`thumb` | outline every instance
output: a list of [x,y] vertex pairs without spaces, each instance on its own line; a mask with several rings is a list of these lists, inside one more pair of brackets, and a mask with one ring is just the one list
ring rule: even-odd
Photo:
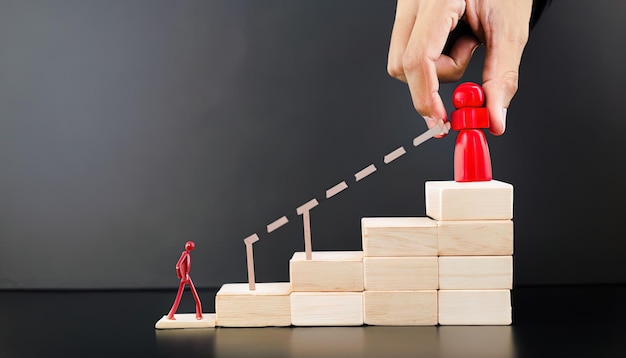
[[504,133],[506,126],[506,113],[512,99],[516,93],[518,88],[519,67],[523,51],[528,39],[528,24],[518,22],[517,26],[506,25],[501,28],[486,32],[485,40],[486,50],[483,74],[483,84],[490,121],[490,132],[495,135],[500,135]]
[[486,101],[486,107],[488,108],[490,124],[490,132],[494,135],[502,135],[506,128],[506,115],[511,101],[518,89],[519,64],[521,59],[521,50],[518,55],[515,51],[498,51],[498,47],[487,49],[485,60],[485,66],[483,74],[483,89],[485,93]]
[[517,91],[518,83],[518,73],[512,73],[483,82],[483,89],[485,93],[486,100],[486,104],[489,114],[489,130],[491,134],[499,136],[505,132],[506,126],[506,115],[512,99]]

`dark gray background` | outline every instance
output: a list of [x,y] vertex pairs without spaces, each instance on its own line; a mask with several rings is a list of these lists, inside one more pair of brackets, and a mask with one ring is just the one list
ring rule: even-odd
[[[386,75],[386,56],[395,10],[394,1],[167,1],[3,0],[0,5],[0,288],[124,288],[177,286],[173,267],[186,240],[196,240],[192,276],[199,287],[247,281],[243,239],[256,231],[262,240],[254,245],[257,281],[288,280],[288,261],[294,251],[302,251],[302,224],[294,209],[315,196],[321,204],[311,212],[314,250],[360,250],[360,218],[364,216],[424,216],[424,181],[451,179],[454,135],[413,148],[410,141],[427,127],[414,112],[406,85]],[[515,185],[515,280],[516,284],[626,283],[624,219],[626,196],[624,92],[626,53],[624,37],[626,2],[606,1],[554,1],[533,32],[523,58],[519,91],[509,110],[506,135],[498,138],[488,135],[495,178]],[[482,48],[463,80],[480,81]],[[357,184],[353,174],[373,162],[380,170]],[[350,188],[325,201],[325,190],[345,179]],[[402,144],[408,153],[386,166],[382,157]],[[291,222],[269,235],[264,226],[285,214]],[[443,85],[441,92],[448,109],[454,84]]]

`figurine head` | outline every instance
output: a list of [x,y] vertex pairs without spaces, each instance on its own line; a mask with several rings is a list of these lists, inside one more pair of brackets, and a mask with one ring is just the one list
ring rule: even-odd
[[190,251],[194,250],[195,248],[195,243],[193,241],[190,241],[186,242],[185,246],[185,250],[189,252]]
[[484,91],[481,86],[475,83],[471,82],[466,82],[461,84],[456,87],[453,93],[453,105],[456,109],[465,108],[471,107],[472,108],[482,107],[484,103],[485,99]]

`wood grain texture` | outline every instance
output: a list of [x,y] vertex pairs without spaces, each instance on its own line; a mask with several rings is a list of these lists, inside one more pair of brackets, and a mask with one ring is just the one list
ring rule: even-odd
[[513,221],[509,220],[471,220],[467,221],[438,221],[438,254],[441,256],[477,255],[475,256],[486,255],[512,255],[514,246],[513,238],[514,236],[514,228]]
[[513,280],[513,260],[512,256],[448,256],[439,258],[439,289],[511,289]]
[[174,316],[175,320],[171,320],[167,318],[167,315],[164,315],[155,325],[155,329],[184,329],[207,328],[215,327],[216,315],[212,313],[203,313],[202,316],[203,316],[201,320],[196,319],[195,313],[186,313],[184,314],[175,314]]
[[425,290],[423,291],[368,291],[364,292],[364,323],[371,325],[436,325],[438,322],[438,311],[437,306],[438,302],[436,290]]
[[445,220],[511,220],[513,216],[513,185],[495,180],[485,182],[430,181],[425,183],[426,209],[426,214],[430,217],[440,221]]
[[363,261],[364,273],[364,287],[366,291],[390,291],[413,290],[429,290],[438,288],[438,257],[434,256],[425,256],[421,257],[364,257]]
[[291,324],[290,295],[291,292],[290,283],[286,282],[278,282],[276,283],[257,283],[255,291],[250,291],[248,285],[244,283],[228,284],[223,285],[217,294],[215,299],[216,309],[216,325],[224,327],[253,327],[276,326],[288,326]]
[[439,324],[444,325],[508,325],[512,323],[512,315],[510,290],[439,290],[438,295]]
[[381,257],[386,257],[407,256],[411,257],[418,256],[437,256],[437,224],[434,220],[424,217],[400,217],[378,218],[373,217],[371,218],[361,218],[363,247],[365,256],[370,257],[376,256]]
[[364,287],[363,282],[363,251],[313,251],[311,260],[306,260],[305,252],[295,252],[290,262],[290,279],[293,292],[340,292],[349,291],[358,292],[363,291]]
[[363,292],[293,292],[291,295],[291,314],[292,324],[296,326],[358,326],[363,325]]

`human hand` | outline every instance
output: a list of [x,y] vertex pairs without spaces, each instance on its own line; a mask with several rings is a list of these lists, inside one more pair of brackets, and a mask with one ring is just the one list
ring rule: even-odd
[[[414,105],[419,114],[424,117],[429,128],[433,127],[438,120],[447,120],[447,114],[439,93],[439,82],[455,82],[461,78],[476,48],[482,43],[486,45],[486,52],[483,70],[483,87],[490,118],[490,132],[495,135],[500,135],[505,132],[506,111],[517,90],[519,67],[523,51],[528,39],[532,0],[398,0],[395,21],[390,43],[388,63],[389,75],[408,83]],[[451,46],[448,54],[442,54],[449,35],[461,20],[466,21],[473,33],[460,36]]]

